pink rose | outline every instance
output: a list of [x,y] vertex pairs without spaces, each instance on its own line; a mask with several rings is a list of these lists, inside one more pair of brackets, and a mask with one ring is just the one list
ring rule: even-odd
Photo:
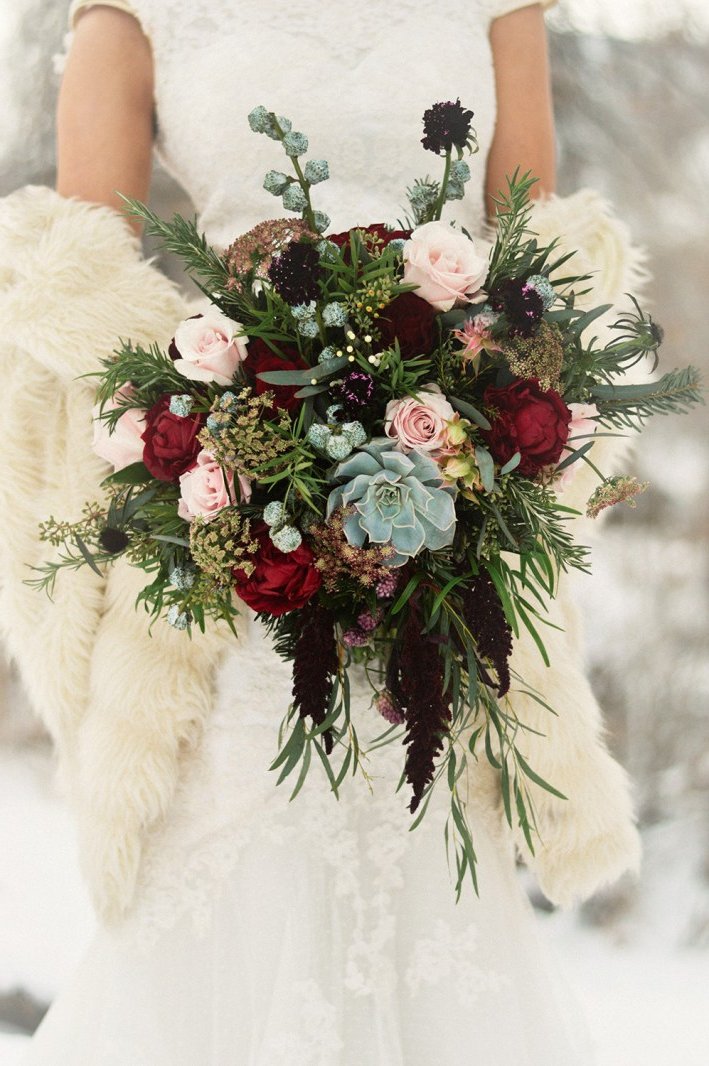
[[[145,410],[140,408],[129,408],[119,417],[112,433],[107,422],[99,417],[100,405],[95,405],[93,412],[94,421],[93,430],[93,449],[97,455],[113,465],[115,471],[122,469],[134,463],[142,461],[144,444],[141,436],[145,429]],[[122,406],[118,401],[130,399],[134,392],[132,386],[124,385],[111,400],[104,405],[103,411],[112,410]]]
[[[572,445],[574,450],[582,448],[596,431],[598,423],[593,420],[599,413],[595,404],[569,403],[568,407],[572,416],[569,426],[569,435],[567,443]],[[583,460],[577,459],[562,471],[555,480],[554,487],[555,491],[562,491],[572,482]],[[562,452],[559,460],[561,464],[573,451],[567,447]]]
[[474,242],[442,221],[433,221],[416,228],[403,248],[404,266],[404,283],[418,285],[414,293],[439,311],[448,311],[456,304],[471,302],[473,297],[479,293],[487,275],[489,267],[490,243],[479,239]]
[[237,367],[247,356],[247,338],[239,335],[242,325],[230,319],[213,306],[205,313],[185,320],[178,326],[171,347],[171,353],[177,370],[191,380],[214,382],[223,386],[231,384]]
[[[190,521],[199,515],[206,520],[213,518],[222,508],[235,504],[234,477],[233,471],[224,472],[221,466],[207,450],[201,450],[198,455],[195,464],[179,477],[181,499],[178,506],[178,515],[185,520]],[[242,475],[238,475],[240,501],[247,502],[251,499],[251,488],[249,480]]]
[[390,401],[387,405],[385,419],[385,434],[391,438],[397,440],[399,448],[404,451],[415,449],[431,453],[440,450],[447,442],[448,422],[454,419],[455,411],[436,384],[428,384],[420,388],[416,395]]

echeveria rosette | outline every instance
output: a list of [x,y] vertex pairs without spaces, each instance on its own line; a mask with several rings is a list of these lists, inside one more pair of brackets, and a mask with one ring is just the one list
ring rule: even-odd
[[455,534],[456,520],[453,489],[443,484],[440,470],[436,463],[420,451],[412,450],[407,455],[395,450],[389,440],[376,439],[336,467],[333,479],[344,482],[331,492],[327,504],[327,518],[341,508],[347,513],[343,525],[348,542],[356,547],[363,547],[367,540],[373,544],[392,545],[396,554],[387,559],[387,566],[399,567],[425,549],[433,551],[451,546]]

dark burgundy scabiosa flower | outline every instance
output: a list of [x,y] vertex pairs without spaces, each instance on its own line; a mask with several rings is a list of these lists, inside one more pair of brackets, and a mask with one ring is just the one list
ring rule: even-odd
[[99,534],[99,542],[104,551],[114,554],[118,554],[125,550],[131,541],[129,537],[124,531],[114,527],[106,526]]
[[424,112],[423,120],[424,128],[424,136],[421,140],[423,147],[439,155],[455,147],[461,150],[467,146],[471,130],[471,121],[474,114],[471,110],[465,109],[457,98],[456,102],[439,102]]
[[545,308],[543,298],[534,286],[528,284],[524,279],[517,278],[504,280],[491,295],[490,302],[495,311],[504,312],[507,317],[512,335],[523,336],[532,336],[536,331],[542,319]]
[[267,271],[277,293],[291,306],[317,299],[320,294],[319,283],[324,273],[319,261],[319,255],[315,247],[310,244],[302,242],[290,242],[280,254],[274,257]]
[[343,407],[347,416],[354,416],[358,414],[368,405],[372,398],[375,386],[373,376],[361,370],[353,370],[346,373],[344,377],[331,386],[330,393]]

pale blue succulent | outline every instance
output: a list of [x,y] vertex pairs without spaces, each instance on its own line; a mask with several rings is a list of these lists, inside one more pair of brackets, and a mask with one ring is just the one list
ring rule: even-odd
[[389,438],[377,438],[337,466],[332,479],[343,482],[329,494],[327,505],[327,517],[340,508],[354,508],[344,519],[344,530],[349,544],[362,548],[366,541],[380,545],[392,545],[396,554],[387,560],[388,566],[401,566],[424,549],[435,550],[452,545],[456,524],[454,490],[443,485],[439,469],[435,462],[423,453],[414,449],[406,455],[395,450]]

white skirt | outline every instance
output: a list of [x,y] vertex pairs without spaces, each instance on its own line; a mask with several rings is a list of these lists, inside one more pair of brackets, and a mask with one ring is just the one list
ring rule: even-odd
[[[275,752],[278,725],[289,698],[289,671],[254,624],[220,671],[218,702],[199,753],[186,772],[168,822],[150,835],[134,907],[119,927],[99,931],[72,983],[61,993],[30,1044],[25,1066],[471,1066],[587,1066],[594,1061],[580,1012],[550,964],[516,873],[512,848],[505,831],[480,822],[474,837],[479,863],[480,897],[467,885],[457,905],[446,864],[443,831],[448,805],[445,781],[421,825],[410,833],[405,791],[396,792],[403,756],[396,744],[370,754],[371,791],[360,776],[346,782],[338,803],[317,763],[299,797],[289,803],[292,778],[277,788],[268,766]],[[362,734],[373,736],[385,726],[362,693],[355,706]]]

